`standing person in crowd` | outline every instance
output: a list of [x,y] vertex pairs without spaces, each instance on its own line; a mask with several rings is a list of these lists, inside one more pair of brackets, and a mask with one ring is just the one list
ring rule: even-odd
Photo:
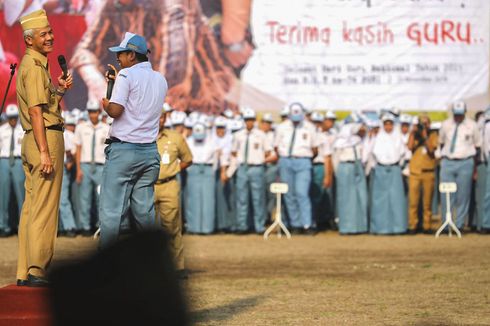
[[287,120],[289,116],[290,112],[290,110],[289,105],[285,105],[280,112],[280,116],[281,122],[283,122]]
[[482,212],[481,219],[479,225],[479,232],[483,234],[490,234],[490,166],[489,162],[490,154],[490,105],[486,110],[484,116],[484,123],[482,127],[482,155],[484,159],[484,165],[486,170],[481,172],[486,174],[485,181],[485,186],[483,187],[482,204]]
[[[265,177],[266,207],[268,216],[267,219],[272,221],[276,198],[275,194],[270,192],[270,185],[278,180],[278,172],[277,157],[275,151],[270,154],[275,156],[275,161],[273,162],[266,163],[265,173]],[[272,127],[273,121],[273,116],[269,113],[265,113],[262,117],[259,127],[266,135],[267,139],[270,144],[274,144],[275,133]]]
[[80,205],[79,222],[80,232],[82,236],[90,236],[94,225],[92,223],[92,204],[94,201],[97,209],[99,199],[98,188],[100,184],[105,161],[105,141],[109,134],[110,127],[106,124],[99,121],[100,113],[99,102],[89,100],[87,104],[87,109],[89,117],[89,121],[80,123],[76,128],[74,142],[76,146],[76,181],[79,186],[79,199]]
[[339,234],[353,234],[366,233],[368,230],[367,219],[368,211],[367,213],[368,197],[366,180],[362,163],[362,140],[366,133],[365,128],[360,118],[357,114],[353,113],[343,122],[345,123],[340,130],[334,143],[334,152],[335,160],[339,162],[336,172],[336,205],[338,210],[339,220]]
[[432,204],[434,192],[436,167],[438,163],[435,154],[438,144],[438,136],[436,132],[431,132],[430,127],[430,119],[426,114],[419,117],[419,124],[413,126],[408,143],[408,148],[412,153],[409,167],[410,171],[409,182],[409,209],[408,214],[409,216],[408,229],[409,234],[415,234],[417,231],[420,202],[422,196],[423,233],[431,234]]
[[65,122],[64,143],[65,147],[64,166],[60,204],[58,235],[69,237],[76,237],[77,227],[73,211],[73,207],[70,198],[70,189],[73,179],[72,175],[74,171],[76,171],[74,154],[75,156],[76,147],[74,143],[75,134],[74,133],[77,119],[69,113],[65,118]]
[[162,74],[153,70],[147,56],[148,50],[145,38],[136,34],[126,32],[124,38],[119,46],[111,47],[110,51],[116,53],[116,58],[122,69],[116,78],[111,99],[103,99],[103,106],[108,115],[114,119],[106,142],[109,146],[105,149],[106,159],[102,175],[99,210],[100,228],[100,247],[105,248],[116,241],[119,236],[122,218],[131,210],[131,226],[139,230],[155,228],[156,223],[154,205],[154,185],[158,178],[160,167],[160,157],[156,143],[159,130],[159,122],[167,88],[167,82]]
[[[238,167],[236,181],[236,188],[240,190],[237,194],[236,215],[236,232],[243,234],[249,232],[250,228],[248,222],[249,212],[253,211],[254,230],[258,235],[265,231],[266,214],[265,193],[265,164],[276,158],[270,156],[273,147],[264,132],[255,126],[256,118],[256,114],[252,109],[248,108],[243,111],[243,118],[245,122],[245,128],[233,135],[232,154],[237,159]],[[250,210],[250,196],[251,194],[252,210]]]
[[374,167],[372,185],[372,204],[370,208],[370,232],[376,234],[399,234],[407,232],[407,205],[402,178],[401,165],[404,159],[405,153],[405,145],[401,133],[394,129],[395,117],[389,113],[385,113],[382,118],[383,127],[376,137],[373,147],[372,154],[376,163]]
[[[466,117],[466,103],[459,101],[453,104],[452,110],[453,116],[443,122],[440,132],[439,141],[442,147],[441,153],[442,157],[440,177],[440,182],[455,182],[458,188],[456,193],[451,196],[451,207],[456,208],[456,226],[461,230],[464,226],[466,217],[468,216],[470,200],[473,172],[475,164],[481,145],[481,134],[477,126],[476,122]],[[442,206],[442,212],[446,212],[446,201],[445,196],[441,196]]]
[[277,129],[275,144],[276,152],[279,157],[279,163],[280,177],[282,181],[288,184],[289,190],[285,197],[285,203],[290,225],[293,233],[303,233],[312,235],[316,233],[312,226],[312,214],[311,201],[309,195],[312,173],[312,158],[318,154],[318,140],[314,131],[310,123],[304,120],[304,111],[302,105],[298,103],[295,103],[290,106],[290,112],[289,119],[280,124]]
[[180,185],[177,179],[177,175],[192,165],[192,155],[182,134],[176,131],[163,128],[166,117],[166,113],[162,112],[159,125],[159,133],[157,143],[159,153],[161,157],[161,162],[159,175],[155,185],[155,207],[158,221],[170,238],[170,247],[173,254],[176,268],[181,278],[185,278],[184,265],[184,260],[182,236],[182,220],[180,206],[180,198],[181,192]]
[[[227,164],[227,160],[217,160],[216,179],[216,228],[218,231],[227,233],[234,230],[235,224],[235,208],[236,204],[232,201],[234,189],[234,184],[229,180],[225,176]],[[214,121],[214,126],[213,141],[219,149],[219,156],[226,158],[231,154],[232,144],[232,134],[227,132],[227,119],[219,115]]]
[[324,115],[319,112],[312,112],[312,120],[317,126],[317,135],[319,144],[318,154],[313,160],[312,183],[310,195],[312,204],[313,218],[314,223],[318,229],[323,229],[327,228],[327,222],[331,220],[333,212],[332,201],[333,168],[331,156],[332,156],[332,141],[329,137],[327,126]]
[[170,119],[173,130],[181,134],[185,133],[184,132],[185,126],[184,128],[184,123],[186,116],[185,112],[179,111],[172,111],[171,116],[170,114]]
[[[25,175],[22,167],[21,152],[21,144],[24,134],[21,126],[18,122],[19,114],[18,108],[16,104],[11,104],[6,107],[5,114],[8,122],[0,127],[0,237],[6,237],[12,235],[12,228],[9,224],[9,205],[12,193],[11,190],[13,188],[18,208],[18,214],[20,215],[25,196],[24,190]],[[18,217],[10,219],[17,221]]]
[[481,134],[482,140],[482,144],[481,149],[478,154],[478,159],[476,162],[476,174],[473,178],[473,187],[472,185],[473,192],[470,205],[470,227],[472,231],[480,231],[482,227],[481,226],[484,214],[483,210],[484,208],[484,200],[486,184],[486,175],[487,159],[485,155],[485,128],[486,120],[484,111],[480,111],[475,114],[475,120],[477,124],[477,127]]
[[193,159],[193,164],[187,170],[187,191],[185,200],[187,227],[187,232],[194,234],[212,234],[215,230],[215,215],[216,209],[215,205],[216,201],[215,190],[215,170],[213,167],[217,165],[218,155],[218,148],[207,133],[205,124],[198,122],[193,127],[192,136],[187,139],[188,145],[191,151]]
[[63,172],[64,143],[63,138],[63,120],[61,113],[60,102],[67,89],[71,88],[73,80],[70,72],[64,77],[62,73],[58,78],[58,87],[55,87],[51,81],[47,55],[53,51],[54,35],[44,10],[38,10],[20,18],[24,39],[27,49],[18,69],[16,84],[18,105],[20,109],[21,123],[25,133],[22,143],[22,159],[26,179],[25,186],[26,193],[19,226],[19,256],[17,270],[17,285],[38,286],[47,286],[49,282],[45,278],[46,270],[52,260],[57,230],[61,187]]

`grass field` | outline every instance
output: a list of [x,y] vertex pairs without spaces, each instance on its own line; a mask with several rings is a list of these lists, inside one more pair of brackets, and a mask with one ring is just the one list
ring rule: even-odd
[[[272,238],[267,241],[256,235],[242,236],[225,235],[207,236],[185,236],[186,263],[191,275],[185,285],[193,321],[199,325],[490,325],[490,236],[472,234],[464,235],[463,239],[443,237],[437,240],[428,235],[406,236],[340,236],[335,233],[322,233],[313,237],[295,236],[291,240]],[[0,286],[14,283],[17,251],[17,237],[0,239]],[[93,252],[96,244],[94,240],[79,237],[74,239],[59,238],[54,263]]]

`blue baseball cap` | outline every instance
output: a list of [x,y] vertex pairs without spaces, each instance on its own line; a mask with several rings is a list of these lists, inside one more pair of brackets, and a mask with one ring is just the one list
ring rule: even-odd
[[109,48],[109,51],[117,53],[118,52],[129,51],[133,51],[142,54],[146,55],[149,51],[148,50],[146,41],[144,37],[130,32],[126,32],[122,41],[119,46],[114,46]]

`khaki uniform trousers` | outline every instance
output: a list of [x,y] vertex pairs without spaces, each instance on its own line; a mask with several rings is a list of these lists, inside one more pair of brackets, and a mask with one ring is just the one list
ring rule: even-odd
[[157,219],[170,238],[170,248],[173,255],[177,270],[184,270],[183,240],[182,242],[182,221],[180,211],[180,185],[176,178],[174,179],[162,184],[155,184],[155,208]]
[[420,202],[421,193],[423,193],[423,230],[431,230],[432,207],[432,203],[434,188],[435,172],[424,172],[418,175],[410,174],[409,179],[409,229],[414,230],[417,228],[418,220],[419,200]]
[[55,130],[46,130],[46,135],[49,151],[53,165],[53,172],[47,178],[41,175],[40,153],[35,142],[33,131],[26,134],[22,142],[22,158],[25,175],[25,199],[22,209],[19,226],[19,253],[17,271],[17,279],[26,280],[28,273],[40,277],[44,276],[53,256],[58,224],[60,197],[63,173],[64,147],[63,133]]

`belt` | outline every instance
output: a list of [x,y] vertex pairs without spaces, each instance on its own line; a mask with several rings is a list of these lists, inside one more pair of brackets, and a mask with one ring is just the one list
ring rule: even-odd
[[[7,159],[7,160],[11,158],[9,157],[0,157],[0,159]],[[21,157],[19,156],[15,156],[12,158],[17,159],[21,159]]]
[[108,145],[112,144],[113,143],[124,143],[140,145],[144,145],[153,144],[157,142],[143,143],[134,143],[123,141],[116,137],[112,137],[112,136],[108,138],[107,138],[104,143]]
[[388,167],[397,166],[400,164],[398,163],[388,164],[384,164],[379,163],[377,164],[384,167]]
[[442,158],[447,160],[456,161],[462,161],[467,160],[473,158],[473,156],[471,156],[464,158],[450,158],[446,156],[443,156]]
[[[53,125],[52,126],[44,127],[46,128],[44,129],[57,131],[64,132],[64,126],[62,125]],[[33,129],[25,131],[26,134],[30,133],[32,130]]]
[[265,165],[263,164],[248,164],[242,163],[241,165],[249,167],[261,167]]
[[312,164],[317,166],[318,165],[324,165],[324,163],[314,163]]
[[341,161],[340,163],[354,164],[357,162],[355,161]]
[[204,163],[194,163],[191,165],[196,166],[212,166],[212,164]]
[[176,179],[176,175],[162,179],[158,179],[155,183],[157,185],[163,184],[173,180]]
[[435,172],[435,169],[422,169],[421,171],[424,173]]
[[114,143],[119,143],[123,142],[119,139],[115,137],[110,137],[106,139],[104,143],[108,145]]

